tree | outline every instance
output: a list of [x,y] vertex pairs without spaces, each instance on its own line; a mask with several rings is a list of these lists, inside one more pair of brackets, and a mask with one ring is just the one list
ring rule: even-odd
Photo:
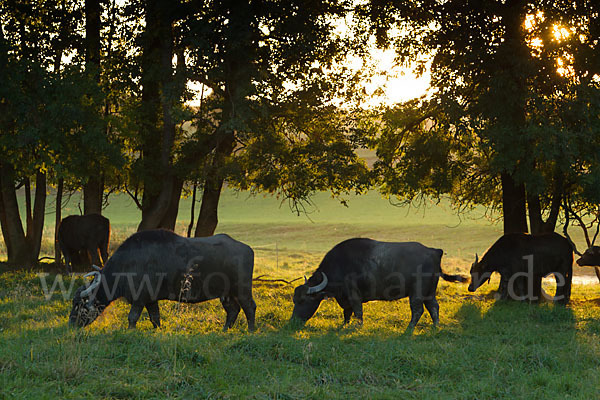
[[209,157],[197,176],[203,180],[202,202],[195,232],[196,236],[212,235],[218,223],[217,213],[219,198],[225,181],[242,188],[277,193],[298,205],[317,190],[332,190],[336,193],[354,189],[361,190],[365,188],[366,169],[351,149],[359,144],[350,136],[351,126],[331,123],[343,119],[333,105],[335,98],[359,96],[358,85],[360,74],[340,67],[341,62],[350,54],[359,54],[365,42],[365,35],[343,36],[336,34],[336,19],[346,16],[351,8],[348,2],[329,1],[314,3],[294,1],[279,2],[265,1],[238,2],[230,1],[199,2],[192,15],[183,25],[184,41],[189,52],[190,62],[188,68],[191,79],[198,81],[210,88],[213,94],[207,105],[212,111],[201,115],[196,122],[198,129],[195,139]]
[[[19,2],[0,2],[2,27],[0,43],[3,49],[0,59],[0,69],[4,84],[0,90],[0,103],[4,113],[0,119],[0,146],[4,155],[0,168],[0,221],[10,264],[29,266],[36,264],[39,256],[44,220],[47,187],[50,181],[61,182],[65,179],[78,180],[88,171],[85,167],[93,155],[101,154],[100,158],[109,159],[114,153],[95,127],[101,126],[100,116],[90,106],[99,95],[97,85],[83,74],[75,51],[80,40],[73,22],[79,21],[80,4],[76,2],[56,1],[42,5]],[[19,209],[17,189],[24,187],[25,216],[23,225]],[[64,54],[74,55],[68,65],[62,64]]]
[[[590,61],[590,54],[597,54],[597,43],[592,39],[597,25],[597,6],[592,2],[526,2],[514,0],[482,2],[431,0],[417,3],[370,3],[364,10],[374,17],[374,30],[382,44],[394,43],[400,63],[416,63],[417,71],[423,72],[427,58],[431,60],[431,92],[429,97],[398,106],[384,116],[384,131],[372,141],[382,159],[377,165],[384,192],[409,198],[420,193],[439,195],[450,194],[456,203],[463,205],[482,204],[503,210],[505,232],[545,232],[554,230],[565,193],[582,181],[572,174],[573,167],[588,159],[590,150],[596,147],[599,126],[594,107],[586,107],[599,101],[597,71]],[[593,144],[588,150],[577,145],[584,130]],[[393,40],[385,34],[390,26],[399,27],[402,34]]]
[[[86,71],[90,76],[91,80],[100,84],[101,38],[101,18],[102,8],[100,0],[85,0],[85,65]],[[103,195],[103,190],[102,173],[98,172],[87,177],[87,181],[83,184],[84,204],[84,214],[96,213],[100,215],[102,211]],[[100,172],[101,168],[93,159],[91,163],[94,169]],[[101,113],[100,103],[97,106],[97,112]]]

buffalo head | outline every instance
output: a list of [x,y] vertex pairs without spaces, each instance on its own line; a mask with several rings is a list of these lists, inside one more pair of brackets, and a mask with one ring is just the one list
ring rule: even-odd
[[77,289],[72,302],[73,306],[69,318],[69,325],[76,327],[85,327],[94,321],[102,312],[103,308],[94,295],[95,289],[101,284],[101,272],[95,271],[84,276],[84,277],[93,276],[94,278],[92,282],[87,286],[82,286]]
[[328,283],[328,279],[325,273],[321,272],[322,276],[322,282],[314,286],[309,286],[308,282],[305,277],[305,283],[299,286],[295,289],[293,298],[294,306],[291,321],[295,320],[304,323],[314,315],[319,306],[321,301],[327,296],[324,290]]
[[600,266],[600,246],[592,246],[586,250],[576,262],[580,266]]
[[472,265],[470,270],[471,280],[468,289],[471,292],[473,292],[481,286],[487,279],[488,282],[491,277],[492,271],[489,271],[485,262],[479,260],[477,254],[475,256],[475,261]]

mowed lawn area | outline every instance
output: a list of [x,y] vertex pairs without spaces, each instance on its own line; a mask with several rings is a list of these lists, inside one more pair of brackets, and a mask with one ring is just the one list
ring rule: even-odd
[[[248,333],[243,312],[232,330],[220,332],[226,315],[218,300],[195,305],[161,302],[162,328],[154,330],[145,312],[136,331],[126,330],[128,305],[121,301],[114,303],[89,328],[78,330],[67,327],[71,298],[57,291],[47,300],[42,283],[51,287],[58,275],[46,275],[42,281],[37,271],[0,272],[0,398],[233,398],[277,399],[368,398],[397,399],[600,398],[600,284],[574,285],[570,306],[494,301],[494,291],[498,284],[497,277],[474,294],[468,292],[466,284],[440,282],[438,289],[441,319],[440,329],[434,331],[429,315],[425,312],[413,335],[403,334],[411,315],[407,300],[366,303],[362,328],[354,323],[341,328],[342,312],[334,300],[325,300],[304,329],[295,330],[287,325],[293,308],[292,295],[295,284],[256,282],[254,294],[257,305],[257,333]],[[350,197],[346,208],[325,194],[318,195],[308,215],[295,216],[285,203],[271,197],[252,197],[229,190],[223,196],[218,229],[255,248],[255,274],[290,280],[312,273],[327,250],[343,239],[360,236],[393,241],[417,241],[446,251],[441,264],[446,272],[466,274],[476,251],[480,255],[501,235],[501,224],[493,224],[479,208],[459,218],[447,203],[431,204],[425,210],[394,206],[374,192],[362,197]],[[135,230],[140,216],[126,196],[113,196],[106,212],[113,226],[112,250]],[[42,255],[52,255],[53,215],[49,214]],[[189,200],[182,200],[178,233],[184,232],[189,221]],[[74,213],[78,209],[72,201],[63,215]],[[577,275],[591,275],[594,270],[577,268]],[[59,276],[68,289],[72,278]],[[82,283],[81,278],[75,278],[73,288]],[[545,286],[552,293],[551,278]]]

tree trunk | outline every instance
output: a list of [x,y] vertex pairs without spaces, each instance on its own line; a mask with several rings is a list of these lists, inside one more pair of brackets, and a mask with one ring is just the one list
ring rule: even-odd
[[200,210],[194,237],[201,237],[212,236],[214,233],[218,224],[218,205],[223,184],[223,178],[216,178],[212,179],[208,178],[205,183]]
[[195,215],[195,207],[197,191],[197,181],[195,180],[193,185],[192,202],[190,210],[190,222],[187,229],[187,237],[191,237],[191,233],[194,225]]
[[84,186],[83,190],[84,194],[84,208],[83,213],[87,215],[88,214],[102,214],[103,194],[103,184],[101,180],[95,177],[89,177],[88,182]]
[[178,178],[173,178],[173,187],[171,191],[171,198],[163,219],[160,224],[160,228],[167,229],[175,231],[177,217],[178,213],[179,203],[181,197],[181,193],[183,188],[183,181]]
[[[102,9],[100,0],[85,0],[86,36],[85,40],[86,50],[86,71],[90,74],[94,76],[94,80],[99,84],[100,76],[101,46],[101,17]],[[96,176],[89,176],[87,181],[83,188],[84,200],[84,214],[96,213],[101,215],[102,209],[103,182],[101,178]],[[99,171],[101,169],[95,160],[91,160],[93,166],[93,170]],[[99,108],[97,112],[101,112]]]
[[528,232],[525,195],[525,188],[523,184],[517,184],[511,175],[505,172],[501,174],[503,205],[504,227],[504,233],[524,232]]
[[560,210],[560,204],[562,197],[560,193],[554,193],[548,216],[545,222],[543,219],[543,211],[540,204],[539,196],[535,194],[531,194],[528,190],[527,195],[527,202],[529,214],[530,228],[532,234],[550,233],[555,231],[557,221]]
[[235,126],[243,116],[249,90],[252,86],[252,79],[248,67],[254,58],[256,50],[251,19],[252,11],[249,2],[234,2],[234,6],[229,11],[229,23],[224,33],[225,37],[235,37],[239,39],[228,41],[226,46],[223,69],[226,73],[222,119],[216,133],[217,137],[217,144],[212,164],[205,181],[201,207],[195,233],[195,237],[213,235],[218,223],[218,205],[224,181],[224,176],[220,171],[227,157],[229,157],[234,149],[236,136]]
[[54,241],[55,263],[60,267],[62,267],[61,252],[60,247],[58,241],[58,230],[60,223],[62,219],[62,199],[64,183],[64,178],[59,178],[58,180],[56,198],[55,220]]
[[0,226],[2,230],[3,237],[7,252],[8,259],[12,259],[13,246],[11,242],[11,238],[10,231],[8,227],[9,222],[4,204],[4,199],[3,199],[1,187],[0,188]]
[[36,264],[38,260],[41,248],[41,242],[43,233],[45,214],[45,209],[47,193],[47,178],[45,174],[41,172],[37,172],[36,177],[35,198],[34,203],[32,225],[31,229],[27,228],[29,233],[26,238]]
[[233,132],[229,132],[218,144],[215,150],[215,155],[209,171],[208,176],[205,180],[201,206],[195,232],[195,237],[204,237],[213,235],[218,223],[218,206],[222,189],[224,182],[224,178],[219,170],[222,166],[226,158],[230,155],[233,150],[235,142],[235,137]]
[[[143,54],[142,59],[142,101],[143,121],[142,134],[144,142],[142,152],[142,156],[147,175],[143,179],[144,192],[142,202],[142,220],[138,227],[138,231],[149,229],[159,228],[164,221],[169,224],[173,214],[172,199],[177,192],[178,180],[172,171],[171,156],[175,135],[175,126],[171,116],[172,100],[173,94],[167,90],[172,82],[173,37],[172,12],[170,5],[164,0],[147,0],[146,5],[146,24]],[[162,119],[162,129],[158,128]],[[163,183],[157,187],[157,182]]]
[[[0,168],[0,190],[2,194],[3,212],[3,233],[5,236],[5,242],[7,246],[8,264],[24,267],[31,267],[37,264],[39,252],[39,245],[31,247],[32,241],[27,238],[22,224],[14,182],[14,174],[12,166],[3,163]],[[34,206],[34,220],[32,225],[39,221],[40,216],[36,215],[43,206],[40,202],[41,193],[38,197],[38,189],[36,186],[36,198]],[[45,200],[45,184],[43,196]],[[43,227],[43,214],[41,217]],[[41,233],[39,236],[41,241]]]
[[33,226],[33,214],[32,210],[31,191],[31,182],[29,177],[24,178],[25,205],[25,214],[26,225],[25,223],[26,229],[26,237],[32,235],[31,230]]

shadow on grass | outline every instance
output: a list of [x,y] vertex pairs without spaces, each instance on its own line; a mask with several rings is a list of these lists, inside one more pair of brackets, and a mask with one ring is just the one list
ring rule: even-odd
[[532,303],[507,300],[497,300],[487,309],[483,308],[484,303],[465,302],[455,314],[462,333],[469,335],[491,334],[496,335],[528,335],[542,340],[546,337],[559,333],[564,336],[573,337],[576,332],[577,319],[573,310],[568,306],[548,302]]

